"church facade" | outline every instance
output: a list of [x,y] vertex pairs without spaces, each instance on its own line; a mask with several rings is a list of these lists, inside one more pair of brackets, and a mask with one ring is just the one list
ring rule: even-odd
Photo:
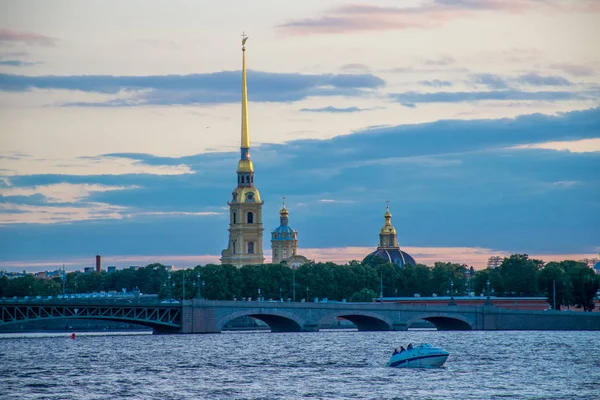
[[264,203],[261,199],[259,191],[254,185],[254,169],[250,154],[250,142],[248,122],[248,106],[246,76],[246,54],[245,43],[248,38],[244,38],[242,45],[243,64],[242,73],[242,101],[241,154],[237,170],[237,187],[232,191],[231,199],[228,203],[230,217],[229,230],[229,240],[227,249],[223,250],[221,256],[221,263],[234,265],[238,267],[245,265],[264,264],[263,243],[262,208]]

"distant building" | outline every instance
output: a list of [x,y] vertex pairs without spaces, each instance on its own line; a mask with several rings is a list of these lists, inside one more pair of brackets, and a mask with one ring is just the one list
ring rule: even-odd
[[598,261],[598,263],[597,261],[593,267],[594,270],[596,274],[600,274],[600,261]]
[[579,261],[587,264],[588,267],[593,268],[599,262],[598,258],[594,258],[588,259],[589,258],[585,258]]
[[47,271],[41,271],[34,274],[35,278],[40,279],[46,279],[47,277]]
[[114,273],[116,271],[117,267],[115,266],[108,266],[107,269],[107,273]]
[[297,232],[288,225],[289,212],[285,206],[285,201],[281,210],[280,211],[280,226],[274,229],[271,233],[272,263],[275,264],[282,262],[286,262],[291,268],[295,269],[309,262],[309,261],[306,257],[297,254],[298,245]]
[[84,273],[90,273],[94,272],[94,267],[85,267],[84,269]]
[[487,268],[490,269],[494,269],[498,267],[502,264],[503,260],[503,257],[499,256],[493,256],[488,259]]
[[417,264],[414,258],[407,253],[401,250],[398,244],[396,231],[391,222],[392,215],[389,210],[389,204],[384,215],[385,222],[380,231],[380,239],[379,244],[376,250],[368,255],[363,261],[365,261],[371,257],[377,257],[403,268],[408,264],[414,266]]
[[132,270],[137,270],[141,267],[139,266],[129,266],[129,269]]
[[101,273],[102,271],[102,256],[100,255],[96,255],[96,271],[97,273]]

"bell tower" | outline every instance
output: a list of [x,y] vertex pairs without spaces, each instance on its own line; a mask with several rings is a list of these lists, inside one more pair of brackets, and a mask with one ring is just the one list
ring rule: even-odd
[[246,54],[245,44],[248,39],[246,35],[242,33],[242,53],[243,57],[242,80],[242,110],[241,133],[241,157],[238,163],[237,174],[237,187],[233,190],[231,199],[228,203],[230,212],[229,241],[227,249],[222,251],[221,264],[233,264],[238,267],[245,265],[264,263],[263,246],[262,205],[265,203],[261,201],[259,190],[254,186],[254,169],[250,154],[250,143],[248,123],[248,106],[246,76]]

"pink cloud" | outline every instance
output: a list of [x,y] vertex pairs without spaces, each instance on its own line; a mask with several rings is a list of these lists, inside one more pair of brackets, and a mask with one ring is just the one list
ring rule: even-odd
[[330,9],[319,17],[292,20],[278,26],[281,31],[291,34],[304,35],[322,33],[347,33],[365,31],[374,31],[397,30],[413,28],[430,28],[442,25],[449,21],[461,18],[472,17],[475,13],[489,11],[493,12],[522,13],[537,10],[555,12],[600,12],[600,6],[591,0],[577,0],[567,5],[559,1],[549,0],[542,1],[536,0],[429,0],[421,5],[414,7],[382,7],[362,4],[344,5]]
[[30,45],[54,46],[57,40],[57,39],[39,34],[30,32],[19,32],[6,29],[0,29],[0,45],[5,45],[15,43],[24,43]]
[[[471,265],[476,269],[485,269],[490,256],[509,256],[511,252],[500,252],[492,249],[473,247],[402,247],[402,249],[414,257],[418,263],[431,266],[438,261]],[[161,263],[165,265],[173,265],[176,269],[196,267],[196,265],[219,264],[220,256],[213,254],[199,255],[139,255],[103,256],[103,264],[105,269],[109,264],[122,268],[132,265],[144,266],[153,263]],[[344,265],[352,260],[360,261],[368,254],[373,251],[376,247],[341,247],[339,248],[313,248],[299,249],[299,254],[317,262],[333,262]],[[26,269],[31,272],[58,269],[64,264],[67,270],[78,270],[94,265],[95,260],[93,255],[86,258],[73,258],[65,260],[34,260],[13,262],[7,261],[0,261],[0,267],[15,271]],[[596,258],[598,254],[584,253],[580,254],[530,254],[531,258],[541,259],[547,262],[554,261],[590,259]],[[265,250],[264,254],[266,264],[271,261],[271,250]]]

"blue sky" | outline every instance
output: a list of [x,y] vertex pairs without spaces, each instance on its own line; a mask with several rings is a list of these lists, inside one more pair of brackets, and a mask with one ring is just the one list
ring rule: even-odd
[[120,3],[118,14],[111,11],[117,2],[4,2],[0,25],[0,268],[46,269],[64,263],[75,268],[90,264],[98,252],[111,264],[125,265],[157,261],[183,266],[216,261],[227,240],[227,201],[236,182],[235,170],[239,156],[241,61],[239,36],[244,29],[248,35],[250,130],[257,185],[264,201],[265,232],[277,227],[281,197],[286,196],[291,225],[299,231],[301,251],[312,259],[342,261],[363,257],[376,243],[388,198],[400,245],[420,262],[457,261],[481,267],[491,254],[529,253],[547,259],[592,257],[600,251],[600,130],[600,55],[593,42],[600,32],[600,8],[596,1],[506,1],[486,0],[347,3],[340,1],[307,1],[291,9],[280,2],[260,0],[249,10],[243,2],[213,3],[172,1],[167,9],[154,1]]

